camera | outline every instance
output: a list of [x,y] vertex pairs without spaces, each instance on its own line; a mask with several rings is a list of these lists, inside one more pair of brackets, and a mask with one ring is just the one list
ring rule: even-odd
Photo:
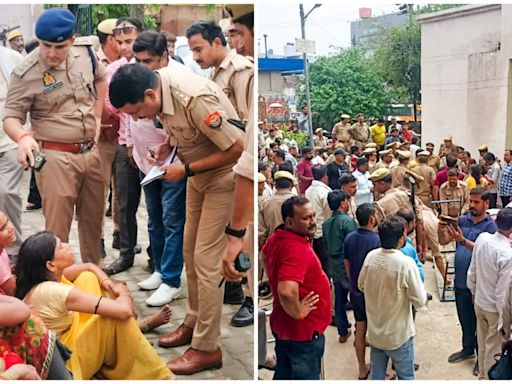
[[32,168],[37,172],[39,172],[45,164],[46,163],[46,159],[44,154],[34,150],[32,150],[32,151],[34,158],[34,164]]
[[237,257],[234,262],[235,270],[239,272],[245,272],[249,270],[250,268],[250,261],[249,254],[244,252],[241,252]]

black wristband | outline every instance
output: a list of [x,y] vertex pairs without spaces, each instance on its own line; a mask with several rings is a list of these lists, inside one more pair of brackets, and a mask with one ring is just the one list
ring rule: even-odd
[[246,229],[240,230],[235,230],[230,227],[229,224],[225,227],[225,233],[231,236],[239,238],[243,238],[244,237],[246,233]]
[[187,163],[183,166],[185,167],[185,172],[187,177],[195,176],[194,175],[194,174],[190,169],[190,165],[191,164]]

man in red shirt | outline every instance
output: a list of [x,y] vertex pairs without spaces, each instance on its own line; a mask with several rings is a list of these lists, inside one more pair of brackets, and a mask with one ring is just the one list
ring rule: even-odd
[[302,148],[302,160],[298,163],[297,168],[297,172],[299,177],[299,181],[300,195],[304,196],[306,189],[312,184],[313,178],[312,170],[313,166],[312,159],[314,156],[313,148],[306,146]]
[[[446,156],[446,161],[447,167],[437,172],[433,187],[433,200],[439,200],[439,192],[440,186],[448,180],[448,170],[456,167],[458,159],[456,155],[450,154]],[[464,180],[465,175],[459,171],[458,176],[459,180]]]
[[409,131],[409,124],[408,122],[404,122],[402,125],[402,136],[406,139],[407,143],[408,141],[411,145],[412,141],[413,133],[410,129]]
[[330,289],[329,281],[322,269],[320,261],[314,252],[311,243],[316,230],[315,210],[306,198],[294,196],[285,201],[282,205],[281,211],[284,224],[277,228],[261,250],[265,256],[270,285],[274,297],[272,313],[270,317],[270,325],[276,340],[275,348],[277,361],[274,380],[293,379],[319,380],[321,365],[325,344],[324,331],[331,322]]

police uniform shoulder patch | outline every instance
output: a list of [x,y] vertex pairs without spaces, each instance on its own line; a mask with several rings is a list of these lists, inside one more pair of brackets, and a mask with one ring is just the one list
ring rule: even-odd
[[21,78],[22,77],[38,62],[39,58],[39,48],[37,48],[28,55],[15,67],[13,71],[17,76]]
[[213,129],[217,129],[221,126],[222,122],[222,118],[221,114],[217,111],[215,111],[208,115],[204,120],[205,124],[209,126],[209,127]]
[[251,63],[248,59],[241,55],[238,54],[232,57],[231,63],[237,72],[246,69],[253,68],[253,63]]

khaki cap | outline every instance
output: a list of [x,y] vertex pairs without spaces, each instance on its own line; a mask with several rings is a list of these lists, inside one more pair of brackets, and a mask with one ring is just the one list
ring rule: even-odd
[[369,148],[376,148],[377,146],[377,144],[372,142],[372,143],[365,144],[367,145],[364,147]]
[[346,114],[342,114],[341,117],[343,119],[350,119],[350,115]]
[[383,150],[378,153],[381,155],[386,155],[391,154],[391,150],[389,149],[385,150]]
[[106,19],[100,22],[97,26],[97,31],[108,35],[113,35],[113,31],[116,27],[117,19],[112,18],[110,19]]
[[427,157],[431,156],[430,155],[430,152],[426,151],[422,151],[418,153],[417,156],[418,157],[422,156]]
[[15,29],[11,31],[6,35],[6,40],[9,41],[17,37],[23,36],[22,35],[22,33],[20,29]]
[[411,156],[411,152],[409,151],[403,151],[399,150],[395,153],[397,153],[399,158],[402,159],[409,159]]
[[265,182],[266,180],[265,174],[264,176],[262,173],[258,173],[258,183]]
[[444,141],[450,141],[451,142],[452,141],[452,137],[450,136],[447,137],[446,138],[445,136]]
[[478,151],[486,151],[488,150],[488,146],[485,144],[481,145],[478,149]]
[[290,172],[286,171],[276,171],[274,175],[274,180],[277,180],[283,178],[289,179],[289,180],[293,181],[297,180],[295,178]]
[[261,125],[265,124],[264,123],[263,121],[258,121],[258,126]]
[[405,172],[405,174],[414,178],[417,182],[421,182],[424,181],[424,177],[408,169],[406,169]]
[[344,144],[342,143],[337,143],[335,146],[335,148],[344,148]]
[[435,146],[433,143],[429,142],[430,143],[426,143],[426,147],[429,148],[434,148]]
[[370,175],[369,178],[372,181],[379,181],[390,175],[390,172],[388,168],[379,168]]
[[400,143],[398,142],[392,142],[394,143],[390,143],[387,145],[386,146],[387,149],[397,148],[400,147]]
[[319,132],[323,133],[324,132],[323,128],[317,128],[315,131],[315,133],[321,133]]
[[226,11],[231,17],[234,20],[246,15],[254,12],[254,5],[252,4],[225,4],[224,7]]
[[376,152],[376,148],[367,148],[362,152],[365,154],[369,154],[374,153]]

